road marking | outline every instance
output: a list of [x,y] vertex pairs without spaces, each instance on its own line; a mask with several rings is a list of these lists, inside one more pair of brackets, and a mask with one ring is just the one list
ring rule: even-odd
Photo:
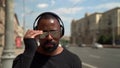
[[94,58],[98,58],[98,59],[102,57],[95,55],[89,55]]
[[92,65],[82,62],[82,66],[83,65],[90,68],[99,68],[97,67]]

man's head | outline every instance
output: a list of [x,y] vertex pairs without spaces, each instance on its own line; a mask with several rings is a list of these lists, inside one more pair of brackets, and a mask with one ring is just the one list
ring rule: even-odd
[[37,31],[38,30],[42,30],[43,32],[44,33],[40,35],[39,38],[40,43],[40,47],[42,47],[44,51],[48,52],[52,52],[57,49],[59,42],[60,39],[63,35],[64,26],[60,24],[61,20],[58,16],[52,13],[47,12],[47,13],[42,14],[38,20],[37,22],[37,26],[35,27]]

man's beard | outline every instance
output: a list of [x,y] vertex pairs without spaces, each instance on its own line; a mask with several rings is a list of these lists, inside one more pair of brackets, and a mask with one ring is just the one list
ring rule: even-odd
[[46,52],[50,53],[56,50],[58,46],[59,45],[54,42],[50,41],[46,41],[44,45],[41,46],[45,52]]

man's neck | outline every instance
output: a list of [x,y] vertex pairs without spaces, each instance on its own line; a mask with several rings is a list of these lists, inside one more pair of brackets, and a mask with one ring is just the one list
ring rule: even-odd
[[45,51],[40,47],[38,47],[37,52],[41,53],[42,54],[52,56],[60,54],[63,50],[63,47],[62,46],[58,46],[56,50],[52,52],[49,53]]

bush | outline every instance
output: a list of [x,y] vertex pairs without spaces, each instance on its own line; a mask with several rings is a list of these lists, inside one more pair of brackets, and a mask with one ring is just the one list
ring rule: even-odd
[[103,44],[112,44],[112,36],[111,35],[109,36],[101,35],[98,40],[97,42]]

